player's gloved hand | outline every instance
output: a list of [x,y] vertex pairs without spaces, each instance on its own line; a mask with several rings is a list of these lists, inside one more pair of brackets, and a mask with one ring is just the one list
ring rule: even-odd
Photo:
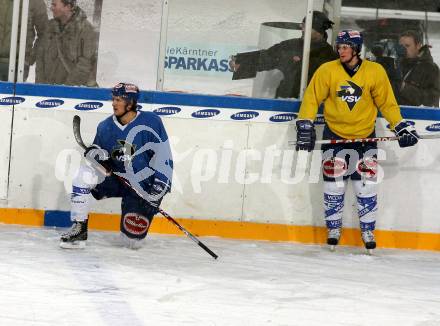
[[168,184],[156,178],[150,187],[148,191],[147,191],[149,196],[147,198],[149,206],[150,206],[155,209],[155,213],[157,212],[163,198],[170,190],[170,188]]
[[309,152],[313,150],[315,145],[316,138],[316,134],[313,122],[309,120],[296,120],[297,139],[296,146],[296,150],[306,150]]
[[103,149],[96,145],[91,145],[85,150],[84,155],[89,161],[98,163],[99,164],[105,167],[107,167],[110,159],[109,153],[104,149]]
[[395,126],[394,133],[395,131],[396,136],[400,137],[398,141],[400,147],[407,147],[415,145],[418,141],[419,137],[415,128],[405,120],[402,120],[399,124]]

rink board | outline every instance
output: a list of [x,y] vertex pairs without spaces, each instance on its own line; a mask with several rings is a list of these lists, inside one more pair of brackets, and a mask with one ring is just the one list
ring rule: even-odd
[[[180,218],[175,219],[196,236],[212,236],[236,239],[280,241],[313,244],[325,244],[327,239],[325,227],[246,222],[220,221]],[[17,224],[32,226],[59,227],[67,227],[71,225],[69,211],[45,211],[29,209],[22,209],[0,208],[0,223]],[[376,239],[380,248],[392,248],[440,251],[440,241],[438,233],[411,232],[381,230],[376,230]],[[90,230],[113,231],[119,231],[120,223],[120,215],[112,214],[103,214],[91,213],[89,221]],[[182,232],[164,218],[156,215],[150,229],[150,233],[170,234],[183,236]],[[359,228],[345,228],[339,245],[362,246]]]
[[0,88],[0,93],[2,93],[2,101],[0,101],[0,138],[2,141],[0,148],[0,200],[7,199],[7,193],[8,179],[9,169],[10,153],[12,122],[13,106],[10,100],[13,96],[14,89],[12,85],[8,84]]
[[[322,206],[322,178],[320,174],[320,150],[312,154],[310,173],[301,182],[295,182],[298,154],[287,142],[295,137],[293,120],[301,103],[293,101],[151,92],[143,92],[140,101],[143,110],[156,112],[162,117],[170,138],[175,164],[173,192],[164,199],[163,208],[173,216],[180,218],[189,229],[199,235],[221,236],[234,238],[321,243],[325,240]],[[74,140],[72,133],[72,119],[75,114],[82,116],[82,134],[86,143],[92,142],[98,122],[112,113],[109,90],[17,84],[14,105],[14,118],[9,177],[0,176],[9,183],[0,222],[32,225],[65,226],[69,224],[69,197],[71,177],[82,158],[82,152]],[[440,250],[440,224],[437,218],[440,179],[438,159],[440,150],[436,140],[423,140],[414,148],[401,149],[395,141],[379,145],[387,159],[381,161],[385,177],[379,188],[379,211],[377,223],[378,246]],[[120,202],[115,198],[97,202],[90,220],[92,229],[117,230],[119,225]],[[403,116],[415,122],[420,133],[437,132],[440,110],[436,109],[406,107],[402,109]],[[354,197],[350,186],[345,201],[343,244],[360,245],[358,221]],[[157,218],[151,232],[178,233],[170,223]],[[377,124],[377,135],[392,135],[381,117]],[[0,152],[9,152],[9,142],[2,142]],[[0,91],[0,100],[11,95]],[[317,123],[317,133],[322,133],[322,124]]]

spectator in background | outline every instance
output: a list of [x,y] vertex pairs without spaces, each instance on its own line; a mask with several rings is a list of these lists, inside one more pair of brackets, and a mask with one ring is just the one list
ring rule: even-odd
[[97,35],[91,23],[87,20],[87,16],[81,8],[77,6],[76,0],[52,0],[51,9],[54,18],[49,21],[48,28],[37,55],[36,78],[37,83],[92,86],[97,86],[96,81],[96,72],[94,68],[96,63],[97,47]]
[[[234,71],[234,79],[254,78],[258,72],[276,69],[280,70],[284,76],[277,89],[276,94],[276,98],[298,98],[300,93],[301,70],[304,39],[304,25],[305,19],[303,19],[302,29],[303,33],[301,38],[290,39],[274,45],[268,49],[245,53],[239,53],[235,56],[233,56],[229,64],[232,71]],[[330,29],[334,23],[323,13],[319,11],[313,11],[311,47],[309,63],[308,80],[309,81],[318,67],[323,63],[336,59],[337,55],[331,45],[327,43],[327,35],[326,30]]]
[[0,9],[1,7],[0,16],[0,81],[8,81],[9,59],[11,34],[12,17],[13,0],[0,0]]
[[36,62],[36,54],[40,45],[48,24],[48,20],[47,9],[46,4],[44,0],[29,0],[29,9],[27,29],[26,44],[25,66],[24,69],[24,80],[26,80],[29,72],[29,67]]
[[[29,0],[29,8],[27,28],[24,80],[26,80],[29,72],[29,66],[35,63],[36,53],[42,37],[43,36],[48,22],[47,9],[44,0]],[[10,46],[11,40],[12,18],[13,0],[0,0],[0,6],[1,10],[0,19],[0,80],[4,81],[8,80]],[[17,42],[17,65],[18,63],[18,56],[19,42]],[[19,28],[18,37],[20,34],[20,25]]]
[[400,60],[401,82],[398,95],[398,103],[402,105],[439,107],[440,88],[439,68],[434,62],[428,45],[422,45],[422,38],[420,34],[413,30],[409,30],[401,34],[399,41],[400,45],[405,49],[404,57]]

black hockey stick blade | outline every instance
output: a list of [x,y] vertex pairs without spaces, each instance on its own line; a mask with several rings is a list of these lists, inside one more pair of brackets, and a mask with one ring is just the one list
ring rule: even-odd
[[73,119],[73,133],[76,141],[84,150],[87,149],[87,146],[85,145],[81,135],[80,127],[81,125],[81,118],[77,115],[75,115]]

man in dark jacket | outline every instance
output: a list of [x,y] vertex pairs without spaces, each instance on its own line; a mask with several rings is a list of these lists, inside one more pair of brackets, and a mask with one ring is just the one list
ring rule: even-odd
[[401,77],[402,79],[398,96],[398,104],[403,105],[439,107],[440,88],[439,71],[437,64],[435,64],[431,55],[428,45],[422,45],[422,40],[420,34],[414,31],[410,30],[401,34],[399,42],[401,46],[405,48],[406,52],[405,56],[400,63]]
[[[245,53],[240,53],[232,57],[230,64],[231,69],[235,72],[234,79],[254,78],[258,72],[276,69],[280,70],[284,76],[277,89],[276,94],[276,98],[298,98],[300,91],[301,70],[304,39],[304,28],[302,38],[291,39],[278,43],[267,49]],[[324,63],[336,59],[337,56],[331,45],[327,43],[327,35],[326,30],[331,28],[334,23],[323,13],[315,10],[313,13],[311,46],[309,63],[308,80],[309,81],[318,67]],[[304,19],[302,25],[304,27]]]

